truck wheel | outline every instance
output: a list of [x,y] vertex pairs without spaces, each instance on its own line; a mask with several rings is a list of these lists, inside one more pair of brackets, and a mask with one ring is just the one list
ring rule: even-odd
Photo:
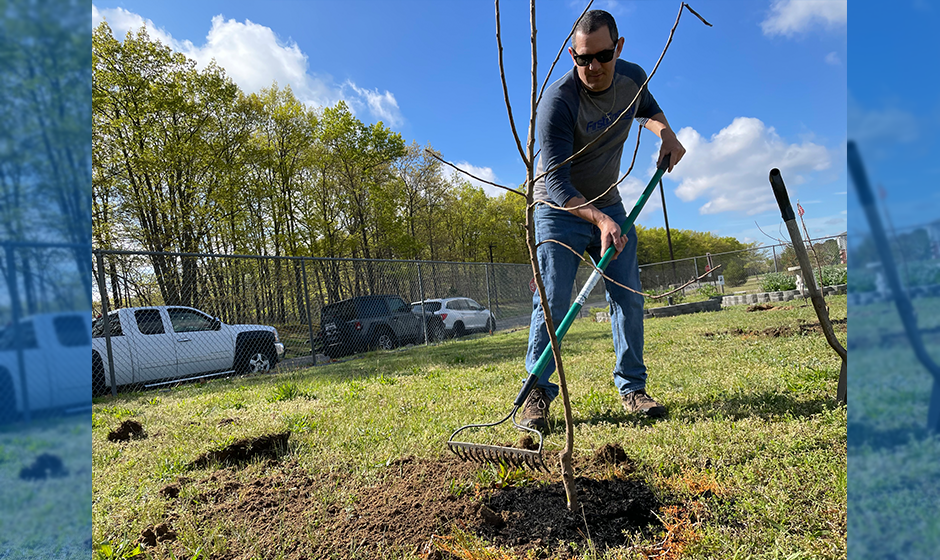
[[16,407],[16,397],[11,377],[8,371],[3,368],[0,372],[0,424],[4,424],[15,420],[17,416]]
[[275,360],[266,352],[258,351],[249,356],[246,368],[246,373],[263,373],[271,370]]
[[107,384],[105,369],[101,358],[97,353],[93,353],[92,366],[92,396],[95,397],[101,396],[109,392],[109,388]]
[[394,334],[387,329],[383,329],[377,336],[375,345],[377,349],[386,350],[393,350],[397,345]]

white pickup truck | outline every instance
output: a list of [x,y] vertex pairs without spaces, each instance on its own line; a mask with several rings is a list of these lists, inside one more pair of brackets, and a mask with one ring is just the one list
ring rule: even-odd
[[[0,334],[0,423],[13,420],[27,410],[32,411],[89,407],[91,403],[91,380],[88,374],[88,354],[91,345],[89,313],[61,312],[34,315],[19,319],[18,328],[8,324]],[[27,389],[24,402],[22,382],[25,378]]]
[[[178,306],[156,306],[118,309],[109,313],[111,351],[116,386],[133,385],[150,386],[181,378],[191,378],[228,373],[268,372],[283,357],[284,347],[275,328],[262,325],[230,325],[197,309]],[[92,391],[95,396],[111,391],[111,368],[109,363],[104,318],[99,316],[92,325]]]

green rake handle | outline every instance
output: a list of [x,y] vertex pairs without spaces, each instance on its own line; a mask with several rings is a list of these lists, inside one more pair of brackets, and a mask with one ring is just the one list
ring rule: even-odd
[[[559,344],[579,313],[587,297],[601,278],[601,274],[606,268],[616,253],[615,247],[611,246],[607,250],[575,300],[568,312],[556,330],[556,336]],[[667,154],[660,163],[655,173],[626,219],[621,225],[621,231],[623,232],[631,228],[666,170],[669,166],[670,154]],[[513,403],[516,408],[521,406],[545,370],[553,355],[551,342],[543,352]]]

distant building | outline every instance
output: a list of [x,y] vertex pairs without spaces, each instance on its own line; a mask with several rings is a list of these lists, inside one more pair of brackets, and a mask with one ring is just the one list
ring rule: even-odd
[[843,264],[847,264],[847,231],[839,234],[836,239],[840,254],[840,262]]

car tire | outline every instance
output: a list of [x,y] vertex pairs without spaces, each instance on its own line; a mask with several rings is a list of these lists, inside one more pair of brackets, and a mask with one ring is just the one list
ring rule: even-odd
[[455,338],[465,336],[467,333],[463,323],[459,321],[455,323],[453,331],[453,337]]
[[441,342],[446,336],[446,332],[442,321],[438,320],[429,321],[427,328],[427,337],[430,342]]
[[8,371],[4,369],[0,369],[0,425],[14,421],[17,417],[16,397],[12,380]]
[[381,329],[378,333],[375,339],[374,348],[381,350],[392,350],[397,346],[397,342],[393,333],[388,329]]
[[93,352],[92,369],[92,397],[97,397],[109,393],[109,388],[107,384],[106,374],[102,359],[99,354]]
[[495,332],[496,328],[496,324],[495,321],[492,317],[487,320],[485,331],[485,332],[489,333],[490,332]]
[[255,373],[264,373],[272,370],[276,362],[271,351],[257,351],[248,356],[244,373],[252,374]]

